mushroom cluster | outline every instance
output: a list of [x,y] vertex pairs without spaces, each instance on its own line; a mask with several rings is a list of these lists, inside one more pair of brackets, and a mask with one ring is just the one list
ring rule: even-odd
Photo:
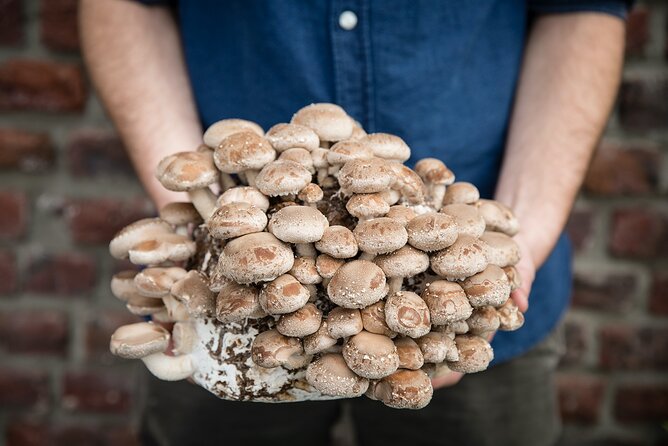
[[165,380],[191,379],[223,399],[279,401],[356,397],[364,394],[391,407],[418,409],[429,403],[433,392],[430,379],[449,370],[470,374],[486,369],[494,354],[486,338],[497,330],[516,330],[523,324],[523,316],[509,296],[520,280],[515,267],[521,252],[512,238],[519,226],[510,209],[493,200],[481,199],[475,185],[455,181],[454,175],[440,159],[424,158],[411,169],[403,164],[411,156],[409,147],[400,137],[382,133],[368,134],[336,104],[313,104],[299,110],[289,123],[277,124],[265,133],[257,124],[239,119],[226,119],[209,126],[198,149],[168,156],[160,162],[155,175],[167,190],[186,191],[191,201],[165,205],[158,218],[140,220],[121,230],[109,244],[112,256],[146,266],[145,270],[120,272],[112,278],[111,290],[134,314],[151,317],[152,321],[119,327],[111,338],[111,352],[125,358],[140,358],[154,375]]

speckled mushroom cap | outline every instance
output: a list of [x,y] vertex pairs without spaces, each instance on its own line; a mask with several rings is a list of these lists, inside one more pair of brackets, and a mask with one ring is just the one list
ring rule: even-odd
[[128,251],[128,255],[131,262],[137,265],[157,265],[169,261],[174,262],[178,262],[186,260],[194,254],[196,249],[195,242],[185,235],[169,233],[163,233],[155,235],[140,242],[135,245]]
[[128,257],[128,252],[134,245],[151,238],[158,234],[164,234],[173,233],[173,229],[169,223],[159,218],[145,218],[137,221],[125,227],[118,232],[116,234],[110,242],[109,249],[112,256],[118,259],[124,259]]
[[315,333],[307,336],[303,339],[303,344],[305,353],[310,354],[315,354],[320,353],[336,345],[337,341],[329,335],[328,324],[327,320],[322,320],[320,327]]
[[448,187],[444,196],[443,205],[456,204],[454,203],[473,204],[480,199],[479,190],[472,184],[468,182],[455,182]]
[[287,361],[293,355],[303,353],[303,348],[301,342],[298,338],[288,337],[281,334],[276,330],[272,329],[263,332],[257,335],[253,342],[251,352],[254,363],[262,367],[270,368],[279,366]]
[[429,308],[432,324],[437,325],[445,325],[450,323],[467,319],[472,313],[473,309],[464,291],[460,285],[454,282],[450,282],[443,280],[437,280],[428,284],[423,291],[421,296]]
[[498,201],[482,199],[477,201],[475,205],[486,224],[487,230],[501,232],[511,236],[515,235],[519,230],[519,223],[517,219],[509,208]]
[[500,318],[495,308],[491,306],[484,306],[475,308],[471,316],[466,321],[469,327],[469,332],[472,334],[484,336],[497,330],[500,325]]
[[322,356],[311,363],[307,368],[306,377],[307,381],[320,392],[329,395],[349,398],[361,396],[366,392],[369,385],[368,379],[356,375],[347,365],[341,354],[329,353]]
[[374,156],[385,159],[403,162],[409,159],[411,152],[409,147],[404,140],[397,136],[385,133],[373,133],[361,138],[359,141],[371,149]]
[[169,156],[160,161],[156,171],[156,177],[166,189],[174,191],[188,191],[194,189],[204,188],[217,181],[219,172],[214,165],[212,154],[203,152],[180,152]]
[[202,222],[202,218],[193,205],[189,202],[171,202],[161,208],[159,214],[161,219],[175,226],[182,226],[191,223],[197,224]]
[[418,338],[428,333],[431,328],[430,312],[425,302],[415,293],[408,291],[399,291],[388,296],[385,303],[385,317],[388,327],[392,330],[396,332],[412,338]]
[[139,294],[129,297],[126,302],[126,307],[130,313],[140,316],[146,316],[155,314],[164,310],[165,308],[163,301],[159,299],[142,296]]
[[292,268],[289,273],[295,277],[300,283],[307,285],[314,285],[322,282],[322,278],[318,272],[315,259],[311,257],[296,257]]
[[514,265],[519,262],[520,256],[520,249],[518,244],[511,238],[505,234],[500,232],[487,231],[479,238],[486,244],[486,256],[489,263],[502,267],[502,268]]
[[451,185],[454,181],[455,177],[452,171],[446,167],[446,165],[440,160],[433,158],[424,158],[417,162],[414,167],[414,171],[422,178],[425,183],[429,183],[443,185]]
[[475,207],[470,205],[458,203],[443,206],[440,211],[441,213],[452,216],[458,229],[459,234],[465,234],[474,237],[480,237],[483,233],[485,229],[485,221]]
[[292,276],[289,274],[283,274],[263,287],[260,293],[260,303],[263,309],[269,314],[273,315],[290,313],[296,311],[302,307],[308,302],[310,295],[309,291]]
[[211,236],[217,239],[228,239],[238,237],[247,234],[259,232],[263,231],[267,224],[267,216],[263,210],[248,203],[240,202],[233,202],[218,207],[207,221],[206,225]]
[[510,297],[504,304],[496,309],[499,319],[499,329],[503,331],[513,331],[519,329],[524,323],[524,316],[515,303]]
[[313,175],[316,172],[311,154],[308,150],[301,148],[291,148],[284,151],[279,155],[278,160],[287,160],[296,162],[300,164]]
[[177,300],[185,305],[189,314],[194,317],[213,317],[215,310],[215,293],[209,289],[205,276],[196,270],[191,270],[178,280],[171,286],[170,292]]
[[387,324],[385,316],[385,300],[381,300],[360,310],[361,318],[362,316],[363,327],[366,331],[377,334],[381,334],[390,338],[394,337],[398,334],[391,330]]
[[335,339],[344,338],[354,335],[362,331],[363,325],[361,315],[359,309],[349,309],[340,307],[336,307],[329,312],[327,320],[328,324],[328,330],[331,337]]
[[399,358],[399,369],[405,369],[416,370],[421,368],[424,364],[424,357],[417,343],[412,339],[408,337],[395,338],[394,341]]
[[390,407],[402,409],[420,409],[426,406],[430,402],[433,395],[433,388],[429,377],[423,370],[399,370],[394,373],[384,378],[377,383],[374,388],[374,397]]
[[298,199],[308,204],[314,204],[323,199],[324,195],[323,191],[321,187],[314,183],[310,183],[298,192]]
[[181,267],[151,267],[144,269],[134,276],[134,284],[137,291],[144,296],[149,297],[162,297],[169,293],[174,283],[183,278],[188,272]]
[[296,124],[280,123],[268,130],[265,136],[277,152],[282,152],[291,148],[301,148],[312,151],[319,147],[319,137],[311,128],[301,125]]
[[351,258],[358,254],[358,244],[352,231],[344,226],[337,225],[326,227],[321,238],[314,243],[317,250],[334,258],[341,259]]
[[305,126],[311,128],[318,136],[321,141],[338,141],[346,139],[351,136],[353,129],[353,121],[342,108],[335,104],[323,103],[316,103],[304,107],[295,113],[291,119],[291,123]]
[[356,194],[351,197],[346,204],[346,208],[351,215],[359,219],[365,219],[381,217],[389,212],[390,206],[383,198],[381,194],[377,193],[370,194]]
[[242,284],[254,283],[264,281],[270,281],[290,270],[294,262],[294,255],[292,249],[273,235],[265,232],[248,234],[232,240],[224,248],[219,258],[217,268],[224,277]]
[[454,341],[444,333],[440,332],[432,331],[417,339],[416,342],[422,352],[424,361],[426,363],[441,363],[446,360],[458,360],[458,353]]
[[432,270],[440,276],[450,280],[459,280],[473,275],[484,270],[487,265],[484,243],[473,237],[462,234],[458,238],[454,244],[447,248],[437,252],[431,257],[430,261]]
[[402,277],[400,278],[415,276],[425,271],[429,268],[429,258],[427,254],[408,245],[406,245],[391,253],[377,256],[373,261],[380,267],[388,278]]
[[455,337],[455,341],[459,356],[458,361],[449,361],[448,365],[451,370],[462,373],[475,373],[485,370],[494,357],[493,351],[489,342],[480,336],[472,335],[460,335]]
[[412,170],[406,166],[393,161],[390,165],[396,178],[393,188],[399,191],[404,199],[411,204],[420,204],[424,202],[425,196],[425,185],[420,177]]
[[351,337],[345,342],[342,353],[346,363],[357,375],[371,379],[378,379],[387,376],[396,371],[399,365],[399,359],[396,347],[391,339],[385,336],[363,331]]
[[396,250],[404,246],[408,240],[408,236],[405,228],[402,224],[387,217],[381,217],[360,222],[353,231],[358,245],[359,250],[372,255],[385,254]]
[[328,163],[333,166],[339,166],[343,165],[347,162],[356,159],[369,159],[374,156],[373,152],[370,147],[369,147],[360,141],[348,140],[339,141],[330,148],[326,155]]
[[404,225],[406,227],[410,221],[417,216],[416,212],[410,207],[402,205],[392,205],[386,216],[387,217],[397,221]]
[[165,351],[168,346],[170,338],[169,332],[160,326],[149,322],[140,322],[119,327],[111,336],[110,349],[112,353],[122,358],[135,359],[141,358],[156,353]]
[[245,186],[238,186],[227,190],[220,195],[217,200],[217,206],[220,207],[226,204],[233,203],[248,203],[266,212],[269,207],[269,201],[267,197],[255,187]]
[[392,186],[395,182],[396,178],[389,162],[385,160],[377,158],[369,159],[356,159],[346,162],[338,173],[338,180],[342,190],[348,194],[357,193],[371,193],[380,192]]
[[495,265],[488,265],[485,270],[470,277],[461,282],[462,287],[467,295],[472,306],[477,307],[489,305],[498,306],[504,303],[510,295],[510,283],[504,271],[499,267]]
[[214,149],[227,137],[235,133],[246,131],[251,131],[260,136],[264,134],[263,129],[257,124],[253,122],[241,119],[225,119],[218,121],[208,127],[203,136],[204,145]]
[[215,311],[217,320],[224,323],[240,322],[247,318],[256,318],[265,316],[266,312],[261,308],[259,297],[259,291],[256,287],[248,285],[243,285],[230,281],[225,284],[217,295],[215,302],[216,307]]
[[321,212],[315,208],[307,206],[297,206],[285,207],[276,212],[272,217],[268,225],[268,230],[280,240],[289,243],[312,243],[321,239],[325,230],[330,225],[327,219]]
[[363,260],[355,260],[346,263],[339,268],[329,282],[327,289],[329,299],[336,304],[345,308],[363,308],[376,302],[384,297],[387,293],[386,278],[382,270],[372,262]]
[[320,327],[322,319],[322,311],[317,308],[314,303],[306,303],[304,306],[291,313],[283,314],[279,319],[275,328],[283,335],[293,337],[303,337],[315,333]]
[[300,164],[296,162],[288,160],[278,160],[270,163],[263,167],[255,179],[256,187],[264,194],[268,196],[281,196],[291,194],[296,194],[307,185],[311,182],[312,176],[310,172]]
[[441,213],[431,212],[416,216],[410,220],[406,226],[408,237],[408,243],[421,250],[429,252],[441,250],[450,246],[457,240],[458,234],[458,228],[453,216]]
[[507,276],[511,287],[511,291],[513,291],[521,286],[521,278],[519,273],[514,266],[510,266],[502,268]]
[[316,259],[316,268],[318,272],[323,279],[331,279],[341,266],[345,263],[345,259],[338,259],[330,256],[326,254],[319,254]]
[[231,135],[222,140],[214,152],[213,158],[216,166],[221,171],[225,173],[237,173],[249,170],[258,170],[276,158],[276,152],[267,140],[253,132],[249,131],[242,131]]
[[111,281],[110,286],[112,294],[121,301],[126,301],[131,297],[137,294],[138,292],[134,283],[134,278],[139,272],[135,270],[125,270],[114,274]]

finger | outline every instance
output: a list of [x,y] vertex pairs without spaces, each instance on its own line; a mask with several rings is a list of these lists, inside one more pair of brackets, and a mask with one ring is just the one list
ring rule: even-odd
[[451,386],[459,382],[459,380],[463,377],[462,373],[450,371],[444,375],[436,377],[431,380],[433,389]]
[[513,291],[510,296],[518,307],[521,312],[524,313],[528,310],[529,305],[528,300],[528,293],[524,289],[520,288]]

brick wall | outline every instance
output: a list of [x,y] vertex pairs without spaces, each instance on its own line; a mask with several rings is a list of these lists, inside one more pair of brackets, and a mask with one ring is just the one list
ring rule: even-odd
[[[132,175],[131,167],[87,82],[78,52],[75,0],[0,0],[0,445],[25,445],[134,444],[141,390],[135,365],[112,358],[107,351],[108,338],[114,328],[133,319],[108,292],[109,275],[123,267],[109,257],[105,244],[119,227],[154,212]],[[663,1],[641,3],[630,16],[627,65],[616,111],[589,173],[569,225],[577,249],[574,303],[566,324],[568,350],[562,363],[559,384],[561,406],[566,425],[564,444],[638,445],[667,444],[668,433],[661,425],[668,417],[668,259],[668,9]]]

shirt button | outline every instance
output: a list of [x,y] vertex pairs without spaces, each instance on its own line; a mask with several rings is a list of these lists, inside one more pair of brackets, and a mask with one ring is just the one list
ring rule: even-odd
[[357,16],[353,11],[346,10],[340,14],[339,19],[339,26],[343,29],[348,31],[352,30],[356,27],[358,20]]

